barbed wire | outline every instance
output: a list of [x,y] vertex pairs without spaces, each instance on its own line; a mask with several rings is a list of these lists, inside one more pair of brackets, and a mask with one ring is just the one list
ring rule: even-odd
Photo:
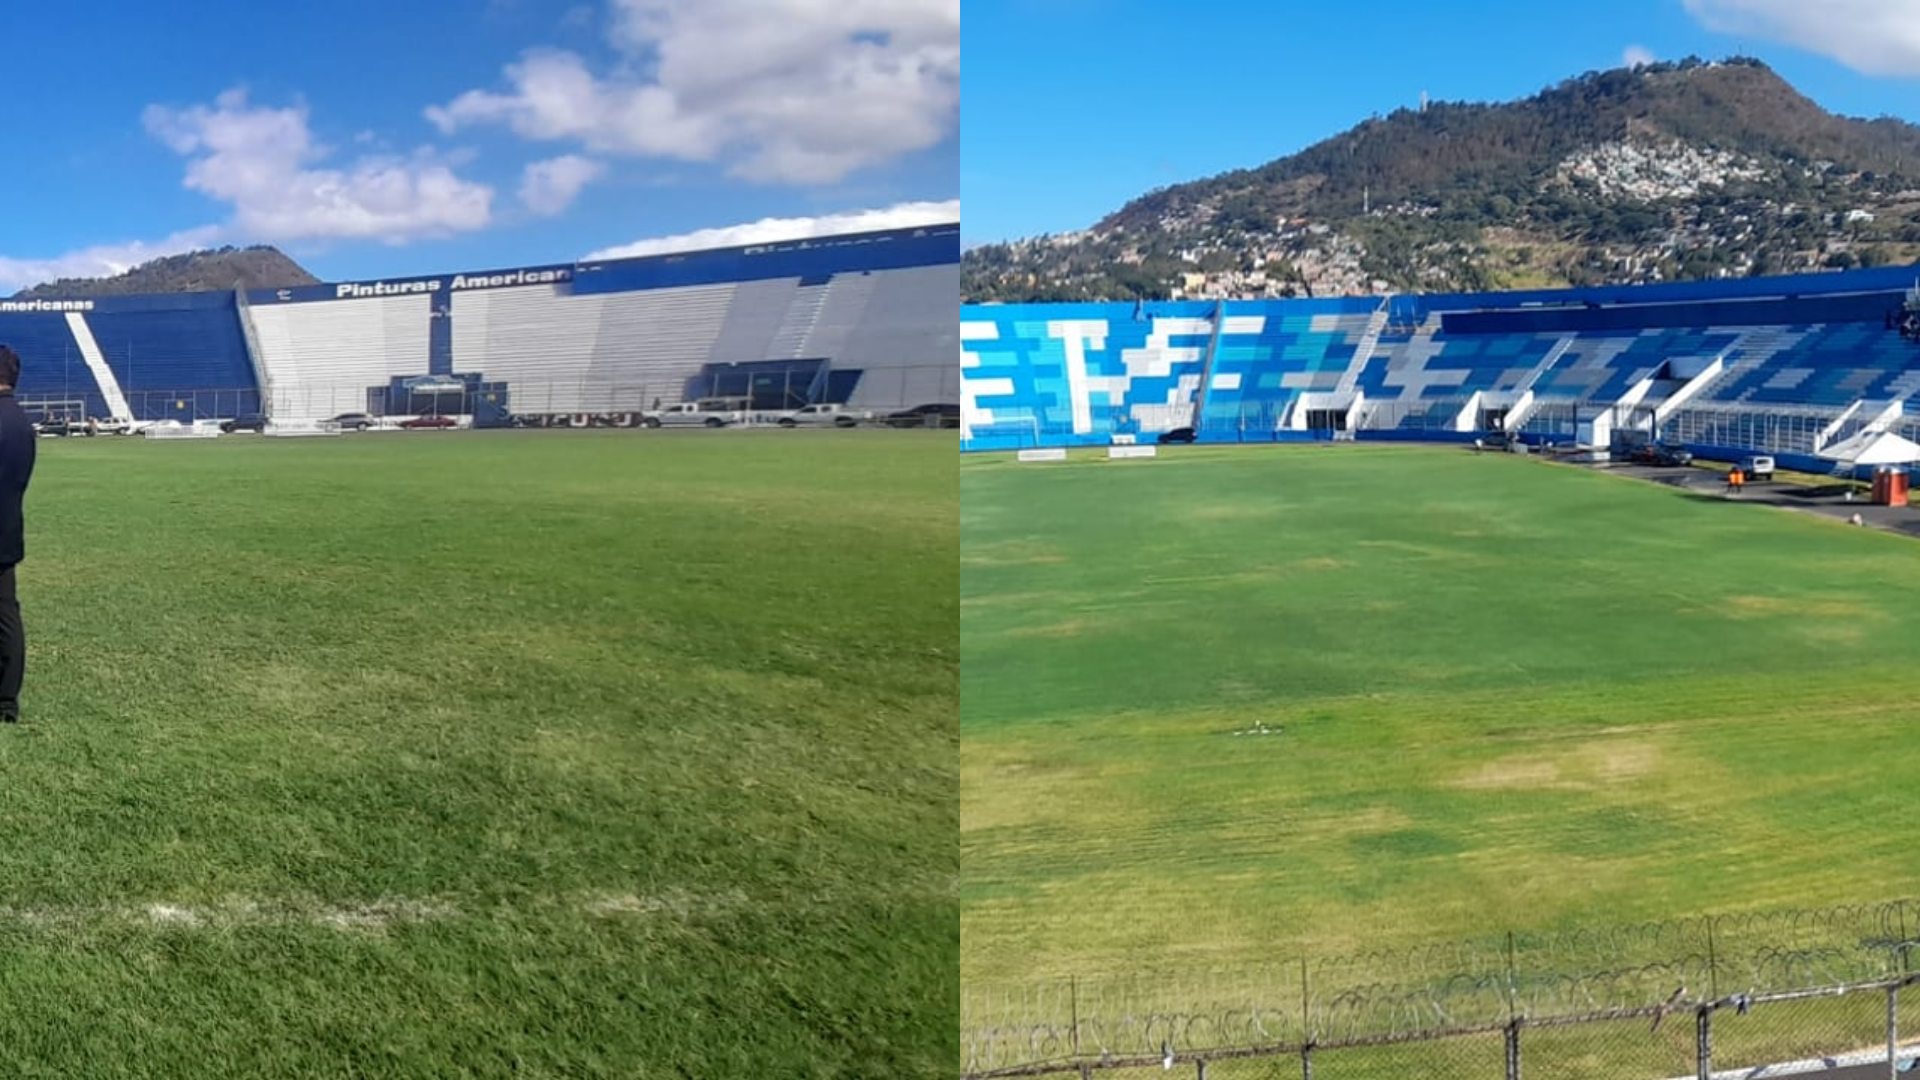
[[1511,935],[1502,940],[1452,941],[1164,975],[1078,976],[1013,985],[971,983],[962,999],[962,1059],[967,1073],[1152,1057],[1174,1046],[1195,1053],[1356,1044],[1498,1030],[1515,1023],[1550,1024],[1650,1015],[1649,1011],[1732,996],[1745,1000],[1849,986],[1880,985],[1908,978],[1920,928],[1920,901],[1903,899],[1877,903],[1720,914],[1673,920]]

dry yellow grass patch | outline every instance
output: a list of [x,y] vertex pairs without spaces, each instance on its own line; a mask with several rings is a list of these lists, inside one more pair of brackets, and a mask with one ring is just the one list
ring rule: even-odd
[[1454,787],[1472,790],[1542,790],[1593,791],[1628,783],[1653,774],[1661,763],[1662,751],[1652,740],[1604,738],[1586,741],[1551,753],[1532,753],[1511,755],[1482,764],[1453,782]]
[[1728,597],[1726,615],[1736,618],[1761,618],[1786,616],[1827,619],[1870,619],[1883,620],[1889,617],[1885,611],[1858,600],[1828,598],[1741,595]]
[[960,561],[962,566],[991,566],[1058,565],[1068,562],[1066,555],[1054,547],[1029,540],[1009,540],[999,542],[970,544],[963,547]]
[[1080,636],[1096,625],[1088,620],[1079,617],[1044,624],[1011,628],[1006,631],[1007,636],[1016,637],[1066,638]]

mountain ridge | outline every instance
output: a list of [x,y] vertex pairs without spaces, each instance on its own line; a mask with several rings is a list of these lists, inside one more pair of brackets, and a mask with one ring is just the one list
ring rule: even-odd
[[1758,60],[1737,57],[1715,63],[1694,59],[1582,74],[1519,100],[1499,103],[1439,102],[1377,115],[1284,158],[1142,193],[1081,232],[976,246],[963,254],[963,295],[974,301],[1333,295],[1681,280],[1907,262],[1920,255],[1920,127],[1894,118],[1858,119],[1828,113]]
[[227,246],[159,257],[136,266],[120,274],[95,278],[67,278],[36,285],[13,294],[15,299],[97,298],[106,296],[179,293],[264,288],[282,288],[316,284],[321,280],[272,245],[257,245],[246,247]]

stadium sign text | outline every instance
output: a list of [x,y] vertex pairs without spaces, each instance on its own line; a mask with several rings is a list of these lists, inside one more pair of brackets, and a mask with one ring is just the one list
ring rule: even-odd
[[360,298],[439,293],[444,286],[454,291],[534,284],[549,284],[571,280],[571,270],[567,268],[538,270],[521,270],[489,275],[455,275],[450,279],[436,278],[391,282],[341,283],[336,286],[335,298]]
[[81,312],[93,310],[95,305],[92,299],[68,300],[0,300],[0,313],[33,312]]

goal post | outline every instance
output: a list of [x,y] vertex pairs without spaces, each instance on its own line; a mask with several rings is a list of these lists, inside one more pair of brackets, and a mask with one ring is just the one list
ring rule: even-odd
[[61,420],[71,423],[84,423],[87,418],[86,399],[24,398],[18,401],[19,407],[31,418],[38,422]]

